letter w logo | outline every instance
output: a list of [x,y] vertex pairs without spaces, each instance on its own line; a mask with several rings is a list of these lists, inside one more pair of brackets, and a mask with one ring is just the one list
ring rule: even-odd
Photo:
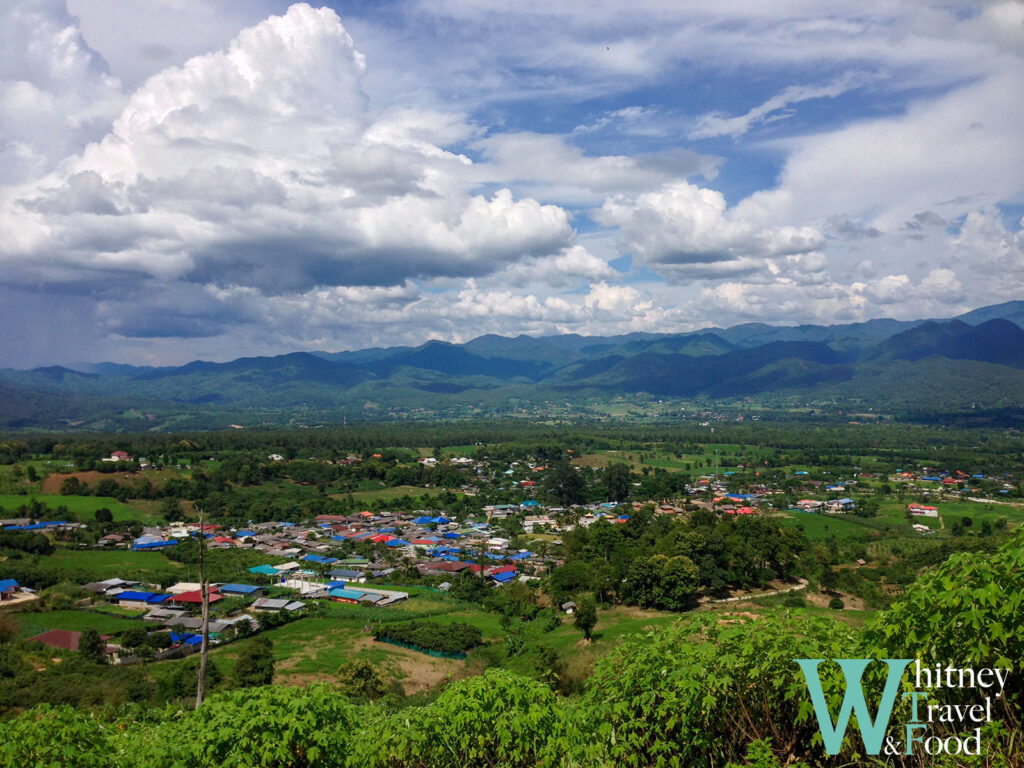
[[890,659],[884,660],[888,667],[887,679],[878,709],[877,718],[872,718],[865,699],[861,681],[870,659],[835,659],[843,672],[846,682],[846,691],[834,726],[824,695],[818,669],[824,659],[796,659],[805,676],[827,754],[836,756],[840,751],[851,713],[855,713],[866,752],[870,755],[878,755],[888,725],[903,673],[912,660],[908,659]]

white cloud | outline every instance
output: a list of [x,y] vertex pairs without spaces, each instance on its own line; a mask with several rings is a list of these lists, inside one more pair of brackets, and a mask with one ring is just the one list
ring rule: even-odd
[[[728,211],[724,197],[720,192],[677,181],[633,198],[618,195],[608,199],[594,217],[605,226],[618,226],[622,233],[625,249],[653,266],[672,266],[735,261],[745,257],[774,256],[808,252],[820,248],[825,241],[821,233],[810,227],[776,226],[759,228]],[[684,277],[687,271],[680,268],[676,274]]]
[[978,200],[993,202],[1012,198],[1024,189],[1024,149],[1019,126],[1024,124],[1024,101],[1016,97],[1024,74],[1024,65],[1008,63],[1002,72],[964,86],[938,98],[916,102],[901,116],[859,122],[837,130],[784,143],[790,151],[775,189],[755,193],[737,206],[737,214],[756,220],[792,220],[813,221],[840,214],[862,220],[883,231],[896,229],[918,212],[930,210],[946,218],[955,218],[978,206]]
[[106,63],[83,39],[75,24],[75,20],[60,4],[41,0],[0,3],[0,184],[16,183],[35,178],[53,169],[57,162],[78,149],[84,142],[99,136],[123,102],[119,81],[109,74]]
[[334,12],[301,4],[240,33],[225,51],[201,56],[153,76],[133,95],[107,135],[65,164],[66,170],[18,192],[1,216],[18,234],[5,245],[10,281],[81,281],[89,269],[99,281],[130,273],[205,283],[254,285],[269,293],[304,289],[319,284],[398,284],[413,276],[486,274],[521,258],[555,254],[572,243],[573,233],[566,211],[499,189],[489,196],[474,194],[468,159],[439,145],[465,140],[476,131],[459,117],[430,111],[390,110],[375,120],[361,85],[366,63]]
[[790,116],[781,112],[788,105],[814,99],[836,97],[855,87],[855,78],[847,76],[822,86],[799,85],[789,86],[779,93],[742,115],[731,117],[723,112],[712,112],[698,117],[693,128],[688,131],[687,138],[695,140],[726,136],[736,139],[749,131],[752,127]]

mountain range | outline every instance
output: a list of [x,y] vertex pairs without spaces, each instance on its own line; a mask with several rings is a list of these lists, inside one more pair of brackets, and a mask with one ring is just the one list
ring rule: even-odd
[[572,334],[543,337],[485,335],[463,344],[434,341],[415,347],[376,348],[334,353],[302,352],[219,363],[196,361],[177,367],[138,367],[113,363],[0,371],[0,427],[11,429],[193,429],[256,424],[334,423],[349,419],[462,418],[469,416],[543,415],[553,409],[598,417],[615,411],[609,404],[648,403],[670,400],[699,406],[742,405],[768,409],[819,408],[892,415],[910,412],[952,413],[974,409],[1018,409],[1024,402],[1024,300],[978,309],[953,319],[905,321],[885,319],[836,326],[748,324],[676,334],[636,333],[598,338]]

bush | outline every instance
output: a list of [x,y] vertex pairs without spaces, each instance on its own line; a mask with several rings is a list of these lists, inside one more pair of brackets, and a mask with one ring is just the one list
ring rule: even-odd
[[452,683],[432,704],[413,711],[403,710],[384,721],[362,729],[353,746],[354,754],[351,764],[366,768],[391,768],[399,766],[429,766],[433,768],[529,768],[567,764],[575,758],[579,764],[593,765],[596,761],[580,759],[587,742],[583,725],[546,685],[503,670],[490,669],[480,676]]
[[463,652],[482,644],[482,633],[477,627],[463,623],[456,623],[445,625],[430,621],[410,621],[399,624],[385,625],[378,628],[374,636],[377,640],[392,640],[426,649],[451,653]]
[[346,765],[352,729],[358,720],[355,707],[324,684],[315,684],[305,688],[270,686],[219,693],[208,698],[199,709],[182,716],[166,718],[161,728],[142,730],[128,755],[127,765],[133,768],[151,768],[155,766],[187,766],[191,768],[277,768],[282,765],[309,768],[330,768]]
[[3,765],[39,768],[99,768],[110,764],[110,747],[107,727],[92,717],[66,705],[54,707],[43,704],[4,723],[4,738],[0,740],[0,761]]
[[[854,630],[830,619],[775,616],[720,625],[716,617],[701,618],[682,625],[627,639],[622,645],[599,662],[583,700],[598,725],[598,736],[613,764],[621,766],[712,766],[743,758],[746,740],[772,737],[783,754],[810,748],[821,743],[816,718],[807,703],[807,686],[795,658],[847,658],[858,645]],[[821,668],[822,684],[827,697],[840,694],[846,684],[837,666]]]
[[834,610],[843,610],[845,606],[844,602],[839,596],[831,598],[829,602],[828,607]]

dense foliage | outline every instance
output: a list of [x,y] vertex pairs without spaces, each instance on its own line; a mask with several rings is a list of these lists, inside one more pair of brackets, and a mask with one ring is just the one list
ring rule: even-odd
[[375,633],[375,639],[403,643],[424,649],[452,653],[464,652],[482,644],[482,634],[479,628],[465,623],[443,624],[431,621],[415,621],[404,622],[379,626]]

